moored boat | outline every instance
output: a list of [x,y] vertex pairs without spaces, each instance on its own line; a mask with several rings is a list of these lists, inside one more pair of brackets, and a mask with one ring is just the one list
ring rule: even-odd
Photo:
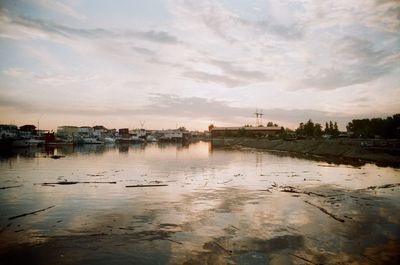
[[104,142],[96,139],[97,138],[86,137],[88,138],[83,138],[83,143],[86,144],[104,144]]
[[12,146],[15,147],[33,147],[38,146],[41,142],[40,140],[32,139],[17,139],[12,142]]

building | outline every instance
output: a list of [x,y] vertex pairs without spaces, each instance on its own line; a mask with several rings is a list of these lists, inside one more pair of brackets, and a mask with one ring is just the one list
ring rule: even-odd
[[24,125],[19,127],[19,136],[23,138],[29,138],[36,134],[36,126],[32,125]]
[[72,137],[78,135],[79,129],[79,127],[75,126],[59,126],[57,129],[57,135],[61,137]]
[[105,137],[107,134],[108,136],[108,129],[101,125],[97,125],[93,127],[93,136],[98,137],[98,138]]
[[78,131],[80,135],[87,136],[91,136],[93,133],[94,129],[92,127],[88,126],[83,126],[79,127]]
[[18,135],[18,127],[15,125],[0,125],[0,139],[9,139],[16,138]]
[[19,130],[23,132],[27,132],[34,133],[36,130],[36,126],[32,125],[22,125],[24,126],[20,126],[19,129]]
[[214,137],[263,137],[274,136],[279,135],[282,131],[281,127],[272,126],[268,127],[217,127],[211,128],[211,136]]
[[122,128],[118,130],[118,134],[121,135],[129,135],[129,129],[127,128]]

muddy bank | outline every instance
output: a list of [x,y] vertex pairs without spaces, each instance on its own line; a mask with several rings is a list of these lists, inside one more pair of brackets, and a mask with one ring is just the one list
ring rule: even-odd
[[231,148],[242,147],[246,147],[276,151],[284,151],[306,155],[310,155],[321,156],[329,158],[334,158],[347,159],[350,161],[355,161],[359,160],[390,165],[391,166],[400,167],[400,156],[397,154],[393,154],[393,149],[386,149],[382,148],[378,150],[376,149],[362,147],[358,141],[340,140],[296,140],[292,141],[245,138],[226,138],[224,139],[213,139],[212,142],[213,147],[226,147]]

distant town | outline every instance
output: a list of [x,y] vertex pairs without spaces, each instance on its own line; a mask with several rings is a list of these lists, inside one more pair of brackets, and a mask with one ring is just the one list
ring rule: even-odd
[[311,120],[300,123],[298,128],[294,130],[282,127],[273,122],[269,122],[263,125],[257,117],[257,122],[255,126],[251,125],[247,125],[236,127],[220,127],[210,124],[207,131],[188,131],[184,126],[176,129],[154,130],[121,128],[119,129],[109,129],[101,125],[92,126],[59,126],[55,132],[48,130],[38,129],[35,125],[29,124],[18,127],[15,125],[0,125],[0,147],[25,147],[43,145],[51,145],[56,146],[61,145],[105,144],[121,143],[132,144],[137,144],[149,142],[188,142],[198,140],[205,140],[213,138],[239,137],[292,140],[303,139],[359,138],[380,139],[400,139],[400,114],[396,114],[385,119],[380,118],[366,119],[356,119],[348,123],[346,132],[339,131],[337,123],[332,121],[327,121],[324,126]]

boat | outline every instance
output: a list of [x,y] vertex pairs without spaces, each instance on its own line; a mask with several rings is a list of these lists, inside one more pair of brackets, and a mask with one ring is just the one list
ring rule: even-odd
[[83,138],[83,143],[86,144],[104,144],[104,142],[96,139],[97,138],[85,137],[87,138]]
[[28,139],[18,139],[13,141],[12,144],[13,147],[33,147],[37,146],[42,142],[39,140],[30,138]]
[[160,142],[167,142],[180,143],[185,142],[189,140],[189,133],[185,131],[177,130],[166,130],[168,131],[164,131],[162,136],[157,140]]
[[131,136],[129,137],[124,137],[118,138],[116,139],[116,143],[125,144],[131,144],[144,143],[145,141],[145,140],[136,136]]
[[73,140],[65,140],[57,138],[55,136],[54,132],[49,132],[45,134],[45,145],[53,146],[57,146],[62,145],[62,146],[67,145],[74,145],[74,144]]
[[149,142],[157,142],[158,141],[156,137],[151,135],[149,135],[146,137],[146,141]]
[[104,143],[109,144],[115,143],[116,140],[114,138],[108,137],[104,137],[103,139]]

